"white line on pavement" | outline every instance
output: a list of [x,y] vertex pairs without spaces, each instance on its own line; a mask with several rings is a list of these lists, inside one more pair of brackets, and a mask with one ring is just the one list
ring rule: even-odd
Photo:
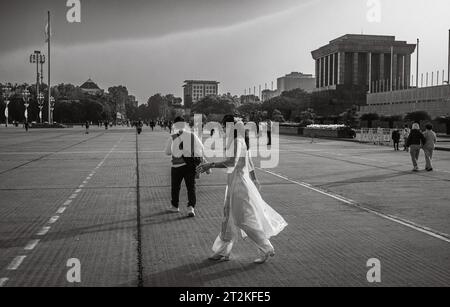
[[9,279],[10,278],[0,278],[0,287],[4,287]]
[[51,217],[48,223],[49,224],[54,224],[59,218],[59,216],[54,216],[52,217]]
[[[57,213],[62,214],[66,210],[67,206],[71,204],[73,200],[77,197],[77,194],[81,192],[83,187],[93,175],[97,173],[93,170],[90,175],[76,191],[70,196],[68,200],[66,200],[63,206],[58,209]],[[27,256],[17,256],[9,265],[6,270],[17,270]],[[23,250],[30,251],[35,249],[38,244],[39,244],[40,240],[36,239],[28,242],[28,243]],[[97,165],[96,169],[100,168],[111,154],[120,142],[123,140],[123,136],[112,149],[108,153],[101,162]],[[50,231],[51,227],[49,226],[45,226],[35,235],[40,236],[44,236]],[[55,215],[56,216],[51,217],[47,224],[52,224],[56,222],[60,217]],[[0,287],[3,287],[10,278],[0,278]]]
[[37,234],[38,236],[42,236],[46,235],[51,228],[52,227],[46,226],[44,226]]
[[7,270],[17,270],[22,263],[26,256],[17,256],[10,264],[7,268]]
[[392,215],[387,215],[377,211],[368,208],[363,206],[352,200],[333,193],[327,192],[313,186],[309,184],[292,180],[286,177],[276,173],[259,168],[262,171],[287,181],[297,185],[308,189],[332,198],[351,206],[376,215],[380,217],[402,225],[412,229],[428,235],[445,242],[450,243],[450,235],[443,233],[437,231],[432,229],[415,223]]
[[40,241],[41,240],[31,240],[25,247],[24,249],[27,250],[32,250],[37,246]]
[[[64,155],[85,154],[106,154],[109,152],[107,151],[80,151],[78,152],[0,152],[0,155],[46,155],[50,154],[55,155]],[[133,154],[136,152],[134,151],[115,151],[115,153],[122,154]],[[140,151],[140,153],[164,153],[164,151]]]

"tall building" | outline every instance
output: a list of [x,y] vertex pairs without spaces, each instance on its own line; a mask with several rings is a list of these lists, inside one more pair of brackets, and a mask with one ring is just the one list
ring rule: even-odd
[[312,92],[315,87],[316,79],[310,74],[305,74],[297,72],[293,72],[277,79],[277,90],[279,95],[286,91],[290,91],[296,89],[301,89],[307,92]]
[[215,81],[186,80],[183,86],[184,106],[188,109],[192,107],[192,105],[199,101],[203,98],[207,96],[214,95],[218,95],[218,88],[219,82]]
[[[411,59],[411,54],[415,52],[416,44],[409,44],[404,41],[397,41],[394,36],[362,35],[355,35],[347,34],[332,41],[328,44],[316,50],[312,51],[312,56],[315,61],[316,73],[316,90],[319,91],[336,89],[341,86],[348,87],[360,86],[371,92],[376,91],[390,90],[392,83],[392,89],[407,88],[410,83]],[[392,81],[391,78],[391,62],[392,64]]]

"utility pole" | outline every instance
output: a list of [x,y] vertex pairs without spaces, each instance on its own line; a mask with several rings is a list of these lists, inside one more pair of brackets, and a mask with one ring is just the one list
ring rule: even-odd
[[40,51],[34,51],[34,52],[30,57],[30,63],[35,64],[36,64],[36,99],[38,99],[40,91],[40,77],[39,68],[41,53]]
[[41,54],[39,58],[39,62],[41,66],[40,77],[40,83],[43,84],[44,75],[43,68],[44,64],[46,61],[45,55]]
[[419,46],[420,42],[418,38],[417,41],[417,54],[416,71],[416,86],[418,89],[419,81]]
[[391,46],[391,56],[390,73],[390,90],[392,93],[393,89],[393,76],[394,78],[393,74],[394,54],[394,48],[395,47]]
[[51,108],[52,110],[51,93],[51,26],[50,11],[47,12],[48,18],[47,34],[48,52],[48,118],[49,124],[53,124],[52,113]]

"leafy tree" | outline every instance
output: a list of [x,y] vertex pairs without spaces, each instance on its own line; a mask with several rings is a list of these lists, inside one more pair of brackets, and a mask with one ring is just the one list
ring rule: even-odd
[[356,126],[357,122],[357,120],[358,114],[357,116],[358,109],[358,105],[357,107],[356,105],[351,108],[347,110],[343,113],[340,116],[343,122],[348,126],[352,127]]
[[391,116],[381,116],[380,119],[389,123],[389,128],[393,129],[394,127],[394,123],[397,122],[401,121],[403,120],[403,116],[399,115],[393,115]]
[[165,101],[162,95],[158,93],[154,95],[149,98],[147,103],[148,105],[148,114],[150,119],[155,120],[161,117],[161,108],[163,105]]
[[221,96],[216,96],[212,95],[203,98],[200,101],[193,105],[192,110],[197,113],[203,114],[207,116],[211,114],[230,114],[234,112],[235,108],[233,101],[228,98]]
[[137,112],[138,112],[140,118],[155,120],[162,118],[173,120],[176,113],[175,108],[180,108],[182,105],[182,99],[171,94],[164,96],[158,93],[154,95],[149,98],[146,107],[139,107]]
[[137,104],[129,99],[126,103],[125,105],[126,115],[127,119],[134,121],[140,120],[139,119],[138,112],[138,108]]
[[431,119],[430,115],[425,111],[417,111],[409,113],[405,116],[405,121],[416,122],[426,121],[430,121]]
[[314,110],[315,109],[309,108],[300,113],[300,114],[296,121],[299,121],[301,125],[301,126],[305,127],[311,124],[314,124],[315,120],[317,117]]
[[281,96],[288,98],[300,100],[305,99],[305,100],[309,100],[310,98],[310,94],[302,89],[298,88],[290,91],[287,91],[283,92]]
[[443,116],[436,118],[436,121],[440,123],[442,123],[446,125],[446,134],[449,135],[450,135],[450,116],[446,115],[448,116]]
[[273,111],[276,109],[280,111],[285,119],[294,120],[299,121],[300,115],[306,109],[310,108],[311,104],[311,95],[308,93],[300,89],[296,89],[291,91],[283,92],[281,96],[273,98],[263,103],[263,110],[268,112],[269,116],[272,116]]
[[110,103],[112,108],[114,112],[114,121],[116,121],[116,115],[117,113],[121,113],[122,115],[126,115],[126,102],[127,104],[129,98],[129,94],[127,89],[125,86],[119,85],[121,86],[114,86],[109,88],[108,91],[109,95],[107,95],[109,103]]
[[367,121],[368,123],[368,128],[372,128],[372,123],[380,118],[380,116],[378,114],[374,113],[366,113],[368,114],[363,114],[360,119],[362,121]]
[[262,105],[259,103],[245,103],[238,107],[237,110],[238,111],[240,115],[249,117],[250,118],[262,110]]
[[285,122],[285,120],[282,114],[279,110],[275,109],[272,114],[272,119],[276,122]]

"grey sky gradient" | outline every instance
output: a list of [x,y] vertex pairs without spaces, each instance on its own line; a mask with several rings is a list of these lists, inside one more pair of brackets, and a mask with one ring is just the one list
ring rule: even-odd
[[[117,0],[82,0],[82,24],[68,24],[65,19],[66,9],[65,0],[15,1],[0,0],[0,81],[30,82],[34,81],[33,66],[27,63],[28,55],[35,49],[45,50],[43,35],[47,9],[51,10],[54,21],[53,28],[53,83],[73,83],[79,85],[91,76],[103,88],[121,84],[127,86],[142,104],[151,95],[158,92],[182,95],[181,85],[184,79],[213,79],[221,82],[220,91],[240,95],[247,88],[275,81],[276,77],[295,71],[314,73],[314,63],[309,52],[337,37],[349,33],[395,35],[399,39],[414,43],[417,37],[421,38],[421,72],[447,69],[447,54],[450,4],[449,0],[382,0],[381,23],[368,23],[367,16],[367,0],[162,0],[158,1],[138,0],[121,1]],[[412,72],[415,74],[415,60]]]

